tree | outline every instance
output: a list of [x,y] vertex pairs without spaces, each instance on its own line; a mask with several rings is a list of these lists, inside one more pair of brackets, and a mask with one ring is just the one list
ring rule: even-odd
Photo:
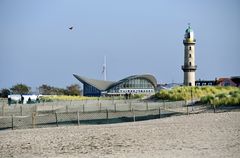
[[59,88],[51,86],[44,84],[40,86],[39,89],[40,94],[47,95],[74,95],[76,96],[81,94],[80,86],[77,84],[73,84],[69,86],[66,87],[66,89],[62,88]]
[[39,89],[40,94],[47,95],[51,95],[52,89],[52,87],[48,85],[44,84],[40,86]]
[[55,88],[54,91],[55,89],[55,94],[58,95],[69,95],[67,90],[63,88]]
[[44,95],[68,95],[68,91],[66,89],[60,88],[55,87],[44,84],[43,85],[39,87],[39,92]]
[[28,94],[30,92],[31,88],[24,84],[19,84],[15,85],[11,88],[9,89],[11,90],[13,94]]
[[71,84],[73,85],[67,86],[67,88],[68,94],[71,95],[77,96],[81,94],[80,87],[78,84]]
[[1,90],[1,94],[0,97],[5,98],[9,97],[7,96],[10,95],[10,90],[5,88]]

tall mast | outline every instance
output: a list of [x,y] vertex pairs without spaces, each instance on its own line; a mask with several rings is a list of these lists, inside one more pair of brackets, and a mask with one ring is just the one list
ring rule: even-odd
[[106,82],[107,78],[107,62],[106,64],[107,60],[106,62],[106,56],[104,56],[104,59],[103,70],[104,79]]

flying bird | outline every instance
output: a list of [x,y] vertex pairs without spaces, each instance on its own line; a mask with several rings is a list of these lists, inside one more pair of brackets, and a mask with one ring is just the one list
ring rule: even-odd
[[73,28],[74,27],[69,27],[69,30],[72,30]]

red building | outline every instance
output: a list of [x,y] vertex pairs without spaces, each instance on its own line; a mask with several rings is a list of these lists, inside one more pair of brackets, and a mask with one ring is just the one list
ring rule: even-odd
[[224,78],[219,78],[217,81],[217,85],[222,86],[229,86],[240,87],[240,76],[236,76],[238,77]]

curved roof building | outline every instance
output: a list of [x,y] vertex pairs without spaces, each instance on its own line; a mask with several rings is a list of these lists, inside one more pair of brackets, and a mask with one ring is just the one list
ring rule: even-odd
[[130,76],[116,82],[100,80],[91,79],[73,74],[74,77],[78,79],[82,84],[83,82],[83,95],[86,96],[93,96],[112,95],[122,95],[127,93],[128,94],[151,94],[155,93],[155,90],[157,86],[157,81],[155,77],[151,75],[147,74],[141,75],[136,75]]

